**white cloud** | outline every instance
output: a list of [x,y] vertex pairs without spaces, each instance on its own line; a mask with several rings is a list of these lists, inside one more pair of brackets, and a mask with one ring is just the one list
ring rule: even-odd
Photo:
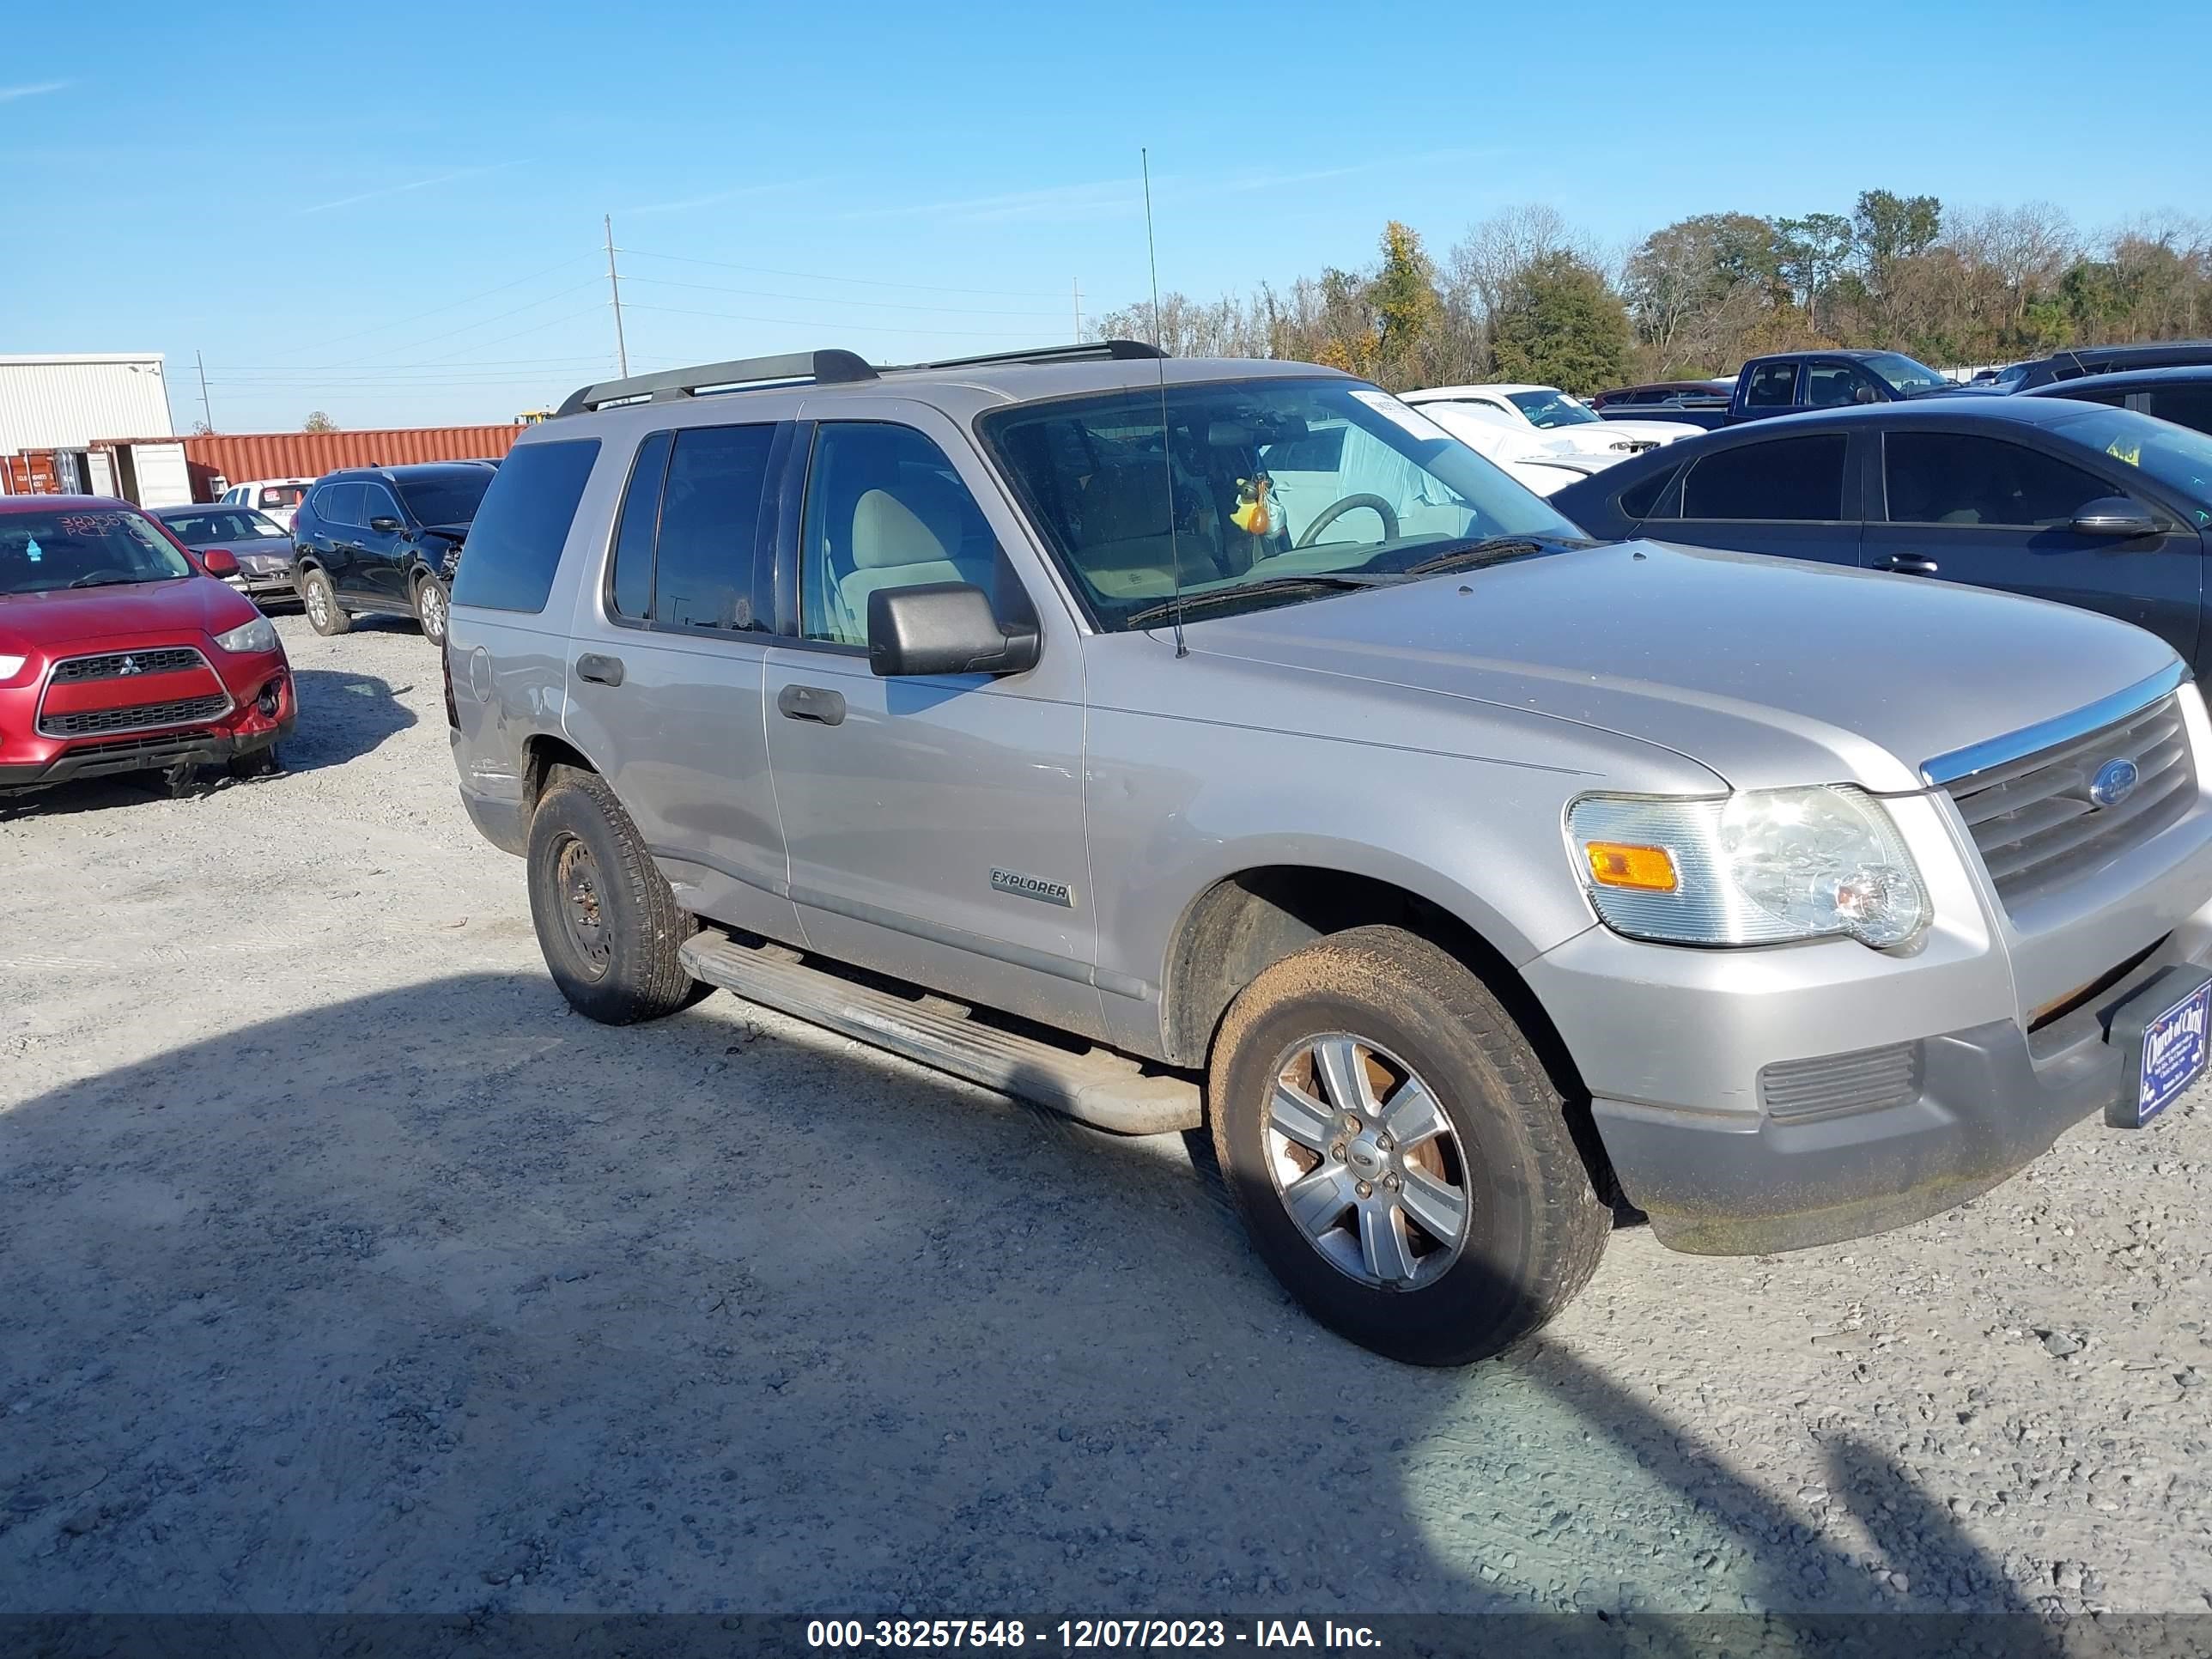
[[466,168],[404,183],[379,187],[340,198],[302,208],[298,210],[301,216],[313,215],[372,200],[420,190],[465,179],[480,176],[503,170],[516,164],[507,162],[493,166]]
[[618,213],[629,215],[650,215],[680,212],[713,206],[738,200],[815,187],[827,182],[818,178],[734,188],[722,191],[666,202],[637,205],[615,210]]
[[68,81],[55,81],[0,88],[0,103],[60,91],[75,83]]

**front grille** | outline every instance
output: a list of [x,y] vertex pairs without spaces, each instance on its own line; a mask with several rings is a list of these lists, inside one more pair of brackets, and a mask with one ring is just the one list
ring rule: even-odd
[[[2126,719],[2085,737],[1972,775],[1949,786],[1949,792],[1974,839],[1998,896],[2008,909],[2096,869],[2170,826],[2187,813],[2197,790],[2193,763],[2178,697],[2170,696]],[[2133,762],[2138,775],[2134,792],[2114,805],[2100,808],[2089,798],[2089,786],[2101,768],[2115,759]]]
[[1770,1116],[1783,1122],[1806,1122],[1907,1104],[1917,1097],[1921,1086],[1918,1044],[1907,1042],[1851,1053],[1768,1065],[1761,1070],[1759,1081],[1762,1106]]
[[188,647],[84,656],[64,660],[56,665],[50,678],[52,684],[64,684],[173,672],[207,666],[200,653]]
[[54,738],[73,738],[199,724],[219,719],[231,706],[227,694],[216,694],[159,703],[42,715],[39,723],[41,734]]

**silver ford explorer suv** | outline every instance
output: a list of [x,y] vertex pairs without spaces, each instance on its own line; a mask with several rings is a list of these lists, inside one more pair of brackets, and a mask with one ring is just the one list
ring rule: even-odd
[[672,1014],[715,987],[1120,1133],[1205,1129],[1258,1252],[1316,1317],[1360,1344],[1419,1364],[1468,1363],[1532,1332],[1588,1281],[1624,1200],[1674,1249],[1729,1255],[1844,1240],[1928,1217],[2002,1182],[2087,1115],[2139,1126],[2199,1074],[2212,982],[2212,737],[2198,690],[2164,642],[2118,621],[2055,605],[1894,576],[1641,542],[1598,545],[1415,410],[1360,380],[1306,364],[1190,360],[1120,342],[892,369],[828,350],[588,386],[520,441],[484,498],[453,592],[446,673],[460,793],[482,834],[525,859],[534,923],[552,976],[576,1010],[611,1024]]

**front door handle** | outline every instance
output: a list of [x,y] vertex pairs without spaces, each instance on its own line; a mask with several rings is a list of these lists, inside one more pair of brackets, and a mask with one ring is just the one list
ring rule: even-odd
[[1934,559],[1917,554],[1896,554],[1877,560],[1873,568],[1884,571],[1919,575],[1933,575],[1938,573],[1938,564]]
[[578,676],[581,680],[618,687],[624,679],[624,665],[619,659],[598,653],[584,653],[577,659],[574,666]]
[[845,699],[836,691],[806,685],[787,684],[778,694],[777,707],[784,717],[834,726],[842,724],[846,715]]

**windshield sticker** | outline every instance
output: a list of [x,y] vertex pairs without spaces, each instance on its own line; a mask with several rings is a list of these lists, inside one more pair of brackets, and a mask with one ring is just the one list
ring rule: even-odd
[[2130,443],[2124,438],[2116,438],[2108,447],[2106,453],[2128,465],[2140,468],[2141,464],[2142,448],[2140,441]]
[[1372,410],[1413,435],[1425,441],[1447,441],[1449,435],[1443,429],[1413,408],[1386,393],[1356,388],[1349,393],[1354,399]]

